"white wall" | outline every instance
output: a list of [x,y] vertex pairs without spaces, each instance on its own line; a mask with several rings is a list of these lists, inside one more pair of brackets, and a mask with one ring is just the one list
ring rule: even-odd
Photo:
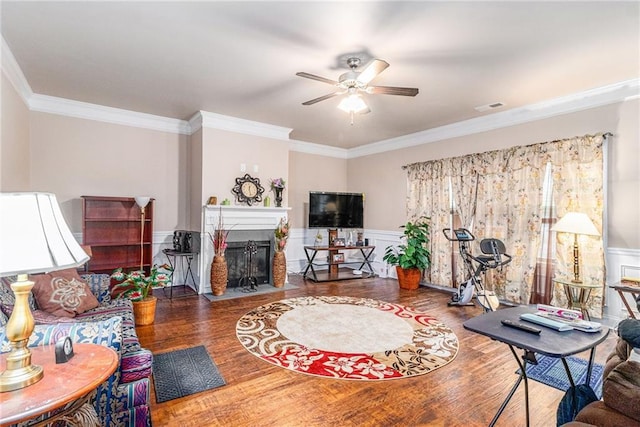
[[31,190],[52,192],[56,194],[71,230],[77,232],[82,231],[82,216],[81,195],[106,196],[124,196],[147,195],[155,198],[154,231],[181,229],[186,225],[187,187],[187,137],[183,135],[45,113],[30,112],[31,168]]
[[19,191],[28,191],[30,187],[30,170],[29,111],[27,106],[3,73],[1,73],[0,88],[1,95],[0,106],[1,115],[0,126],[0,191],[6,192]]
[[[607,247],[608,283],[619,279],[619,266],[624,263],[640,265],[640,170],[637,166],[640,149],[640,100],[636,99],[501,129],[348,160],[289,150],[286,141],[207,128],[188,135],[30,111],[3,75],[2,82],[2,140],[0,144],[0,187],[2,191],[28,190],[51,191],[58,195],[65,217],[77,236],[81,231],[81,195],[124,195],[148,194],[156,198],[156,210],[154,242],[158,252],[169,244],[173,229],[200,229],[201,207],[209,196],[233,199],[231,192],[235,177],[241,176],[240,164],[245,163],[248,173],[261,179],[266,188],[270,178],[282,177],[286,179],[285,204],[292,207],[290,215],[293,226],[287,261],[294,272],[304,261],[302,245],[312,243],[314,232],[306,228],[308,190],[366,192],[365,235],[378,247],[376,257],[379,266],[384,246],[397,242],[398,226],[405,222],[406,176],[401,167],[409,163],[534,143],[598,132],[614,133],[608,152]],[[607,301],[613,306],[611,316],[619,312],[615,295],[607,294]]]
[[404,149],[352,159],[348,160],[348,181],[350,190],[365,191],[367,195],[367,209],[365,213],[365,223],[368,229],[393,230],[406,222],[406,172],[401,169],[403,165],[412,163],[547,141],[600,132],[610,132],[614,135],[610,141],[608,154],[607,199],[608,220],[607,224],[608,246],[623,248],[640,248],[640,170],[637,166],[640,152],[640,100],[636,99],[627,102],[614,104],[528,123],[462,137],[449,139]]

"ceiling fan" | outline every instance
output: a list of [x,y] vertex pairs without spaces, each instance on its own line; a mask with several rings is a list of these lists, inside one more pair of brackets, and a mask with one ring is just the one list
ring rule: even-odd
[[418,88],[393,87],[389,86],[375,86],[368,84],[390,65],[386,61],[378,59],[374,59],[369,62],[363,70],[357,71],[361,63],[361,59],[357,57],[349,57],[346,62],[351,70],[341,75],[337,81],[304,72],[299,72],[295,75],[302,77],[327,83],[337,87],[335,92],[302,103],[302,105],[311,105],[330,98],[341,95],[348,94],[348,96],[342,100],[338,106],[339,109],[351,114],[351,124],[353,124],[353,117],[354,113],[365,114],[371,111],[359,93],[396,95],[407,96],[416,96],[419,92]]

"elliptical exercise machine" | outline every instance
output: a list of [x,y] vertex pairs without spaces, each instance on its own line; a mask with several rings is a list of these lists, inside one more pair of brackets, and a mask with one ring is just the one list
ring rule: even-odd
[[[482,306],[485,312],[494,311],[499,307],[499,301],[495,293],[484,289],[481,275],[490,269],[501,268],[510,262],[512,257],[506,253],[506,248],[502,241],[492,238],[480,240],[480,247],[483,255],[473,256],[470,252],[469,244],[476,239],[471,232],[464,228],[453,229],[453,234],[451,228],[444,228],[443,232],[448,241],[459,242],[459,252],[464,264],[467,278],[464,282],[459,285],[456,293],[452,296],[452,300],[447,304],[451,306],[457,306],[474,305],[471,301],[475,292],[478,303]],[[474,261],[478,265],[475,269],[473,265]]]

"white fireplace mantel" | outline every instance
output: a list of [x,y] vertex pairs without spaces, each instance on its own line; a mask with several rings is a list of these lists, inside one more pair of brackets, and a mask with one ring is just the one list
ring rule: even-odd
[[208,205],[203,207],[201,238],[201,247],[199,263],[200,280],[199,289],[199,294],[211,292],[210,277],[210,273],[211,263],[213,259],[213,247],[209,235],[217,227],[220,215],[221,213],[225,230],[256,230],[275,229],[282,218],[286,219],[291,208],[287,207],[238,206],[224,205]]

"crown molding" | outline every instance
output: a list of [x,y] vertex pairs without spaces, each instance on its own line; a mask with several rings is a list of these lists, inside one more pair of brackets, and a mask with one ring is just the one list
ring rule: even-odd
[[23,101],[28,106],[29,104],[29,100],[33,94],[33,92],[28,82],[16,60],[3,36],[1,40],[0,61],[2,70]]
[[197,131],[200,127],[205,128],[217,129],[280,140],[289,141],[289,135],[292,129],[264,123],[208,112],[201,110],[192,117],[189,121],[191,125],[191,133]]
[[289,140],[289,150],[299,152],[343,159],[347,159],[348,157],[349,150],[347,149],[319,144],[296,140]]
[[203,116],[201,111],[197,111],[188,121],[191,135],[202,128],[203,120]]
[[399,137],[381,141],[349,149],[348,154],[349,159],[401,149],[457,137],[488,131],[584,110],[637,98],[640,92],[640,79],[632,79],[574,94],[549,100],[534,104],[459,122]]
[[148,129],[167,132],[188,135],[190,134],[190,127],[187,121],[144,113],[77,101],[45,95],[33,94],[30,98],[28,103],[30,110],[72,117],[87,119],[122,125]]

